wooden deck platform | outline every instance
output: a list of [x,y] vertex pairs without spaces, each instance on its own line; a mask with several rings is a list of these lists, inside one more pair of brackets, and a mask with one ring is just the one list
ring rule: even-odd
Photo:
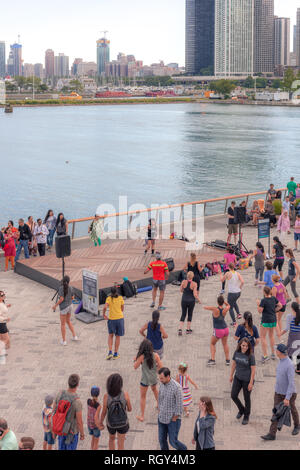
[[[73,250],[71,256],[65,259],[65,273],[70,276],[72,286],[81,294],[82,284],[82,268],[88,269],[99,273],[99,289],[108,289],[116,283],[122,283],[122,278],[126,276],[140,287],[152,285],[151,273],[144,275],[147,264],[154,259],[149,253],[145,255],[141,240],[127,240],[104,244],[100,247],[91,247]],[[54,289],[57,288],[62,276],[62,260],[56,258],[55,253],[47,256],[20,260],[16,263],[16,272],[35,281]],[[185,242],[176,240],[157,240],[155,249],[161,252],[162,259],[173,258],[175,263],[175,273],[183,269],[189,257]],[[209,247],[205,247],[196,252],[200,264],[223,259],[223,252]]]

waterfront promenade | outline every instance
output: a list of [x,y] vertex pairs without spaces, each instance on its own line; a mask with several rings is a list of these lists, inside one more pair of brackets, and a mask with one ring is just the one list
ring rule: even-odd
[[[0,272],[0,286],[7,294],[7,302],[12,303],[10,324],[11,348],[5,365],[0,365],[0,415],[8,420],[10,426],[19,438],[26,435],[31,436],[36,440],[36,450],[41,448],[43,435],[41,412],[45,394],[54,393],[65,386],[70,373],[78,373],[81,378],[78,392],[83,404],[83,411],[86,439],[79,442],[79,449],[88,449],[90,445],[86,424],[86,403],[91,385],[101,386],[101,400],[105,391],[106,378],[113,372],[120,372],[124,380],[124,389],[128,391],[133,405],[133,411],[130,415],[130,429],[125,442],[125,449],[159,449],[157,433],[157,419],[153,394],[148,390],[145,423],[140,423],[135,418],[139,411],[139,387],[141,371],[133,369],[133,360],[142,339],[138,332],[139,328],[151,318],[151,291],[125,301],[125,314],[126,336],[122,338],[120,350],[121,358],[117,361],[106,361],[107,347],[107,327],[104,321],[89,326],[75,320],[75,325],[80,341],[76,344],[70,341],[64,349],[60,344],[60,328],[59,315],[51,310],[52,290],[10,272]],[[230,398],[229,368],[225,366],[221,344],[217,345],[216,366],[212,368],[205,366],[209,356],[209,342],[212,329],[211,314],[198,305],[194,310],[193,335],[178,337],[177,332],[180,313],[180,298],[179,287],[168,285],[166,292],[166,309],[161,315],[161,321],[169,336],[165,343],[164,365],[169,367],[175,377],[178,364],[183,360],[189,364],[189,373],[200,389],[196,391],[192,390],[193,402],[189,418],[183,418],[179,439],[193,450],[191,442],[199,397],[204,394],[211,396],[218,417],[215,436],[217,449],[237,449],[300,450],[299,436],[291,437],[291,429],[284,428],[273,442],[263,442],[259,437],[268,431],[273,403],[273,394],[277,361],[270,361],[264,365],[258,364],[255,385],[252,395],[252,411],[249,426],[243,426],[235,418],[237,410]],[[254,315],[255,324],[259,326],[259,317],[257,313],[255,299],[262,297],[262,289],[254,288],[254,267],[242,272],[246,282],[240,301],[241,311],[250,310]],[[217,275],[201,283],[200,297],[204,305],[214,305],[221,286]],[[205,240],[227,237],[224,216],[210,220],[206,228]],[[248,226],[244,231],[244,240],[249,249],[254,247],[257,238],[257,229]],[[108,434],[106,430],[102,432],[99,449],[107,449]],[[229,342],[231,357],[236,346],[231,326]],[[287,245],[293,248],[293,240],[290,234]],[[260,345],[255,355],[258,360],[261,355]],[[91,243],[87,240],[73,243]],[[296,376],[296,381],[299,386],[300,377]],[[300,261],[298,253],[296,259]]]

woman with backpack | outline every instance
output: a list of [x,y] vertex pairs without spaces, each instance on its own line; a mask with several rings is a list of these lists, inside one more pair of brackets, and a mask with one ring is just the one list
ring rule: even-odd
[[103,406],[99,424],[98,427],[101,430],[105,429],[103,424],[105,417],[109,436],[109,450],[115,450],[115,439],[117,435],[118,450],[124,450],[124,443],[126,434],[129,429],[129,425],[127,413],[132,411],[132,407],[128,393],[123,391],[123,380],[120,374],[116,373],[108,377],[106,386],[107,392],[103,398]]
[[[152,321],[147,323],[140,329],[139,333],[151,342],[153,347],[153,352],[159,354],[161,360],[163,356],[163,346],[164,348],[163,339],[168,339],[168,335],[162,325],[159,323],[160,313],[157,309],[152,314]],[[147,329],[147,335],[144,333]]]
[[158,354],[153,352],[153,348],[152,344],[148,339],[144,339],[140,345],[138,353],[134,361],[134,369],[138,369],[141,365],[142,369],[142,375],[140,383],[140,403],[141,413],[136,417],[139,421],[144,422],[144,417],[146,402],[146,397],[149,385],[150,386],[158,405],[157,375],[157,371],[163,367],[160,358]]
[[63,346],[67,346],[66,337],[66,324],[67,324],[73,336],[72,339],[74,341],[78,341],[78,337],[77,337],[73,326],[71,322],[72,305],[73,293],[72,287],[69,286],[70,280],[69,276],[66,275],[62,280],[58,292],[58,300],[53,307],[54,313],[56,309],[59,305],[60,312],[61,330],[62,338],[61,343]]

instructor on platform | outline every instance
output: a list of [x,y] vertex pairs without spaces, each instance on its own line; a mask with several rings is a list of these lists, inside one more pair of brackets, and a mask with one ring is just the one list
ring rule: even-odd
[[161,254],[158,252],[156,252],[155,256],[157,260],[148,264],[147,270],[143,273],[146,274],[152,269],[153,275],[153,284],[152,297],[153,301],[150,306],[152,308],[156,307],[155,306],[157,292],[158,287],[160,291],[158,310],[165,310],[166,307],[163,307],[162,305],[164,297],[164,293],[166,288],[166,281],[169,276],[169,271],[167,263],[161,259]]

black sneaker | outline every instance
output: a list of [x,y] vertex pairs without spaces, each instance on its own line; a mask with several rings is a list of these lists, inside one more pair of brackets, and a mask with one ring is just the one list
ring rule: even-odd
[[264,440],[267,440],[272,441],[276,439],[277,438],[273,435],[269,433],[266,435],[260,437]]
[[292,432],[293,437],[294,436],[299,434],[300,430],[300,426],[295,426]]
[[236,322],[232,322],[231,321],[230,326],[235,327],[237,323]]
[[240,419],[243,415],[243,413],[239,412],[238,413],[236,416],[236,419]]
[[230,366],[230,360],[226,360],[225,364],[227,365],[225,366]]
[[242,425],[247,425],[249,422],[249,417],[245,417],[244,415],[244,418],[242,422]]
[[182,331],[180,328],[178,331],[178,336],[182,336]]
[[212,366],[216,365],[216,364],[215,360],[210,359],[209,361],[208,359],[207,366]]

